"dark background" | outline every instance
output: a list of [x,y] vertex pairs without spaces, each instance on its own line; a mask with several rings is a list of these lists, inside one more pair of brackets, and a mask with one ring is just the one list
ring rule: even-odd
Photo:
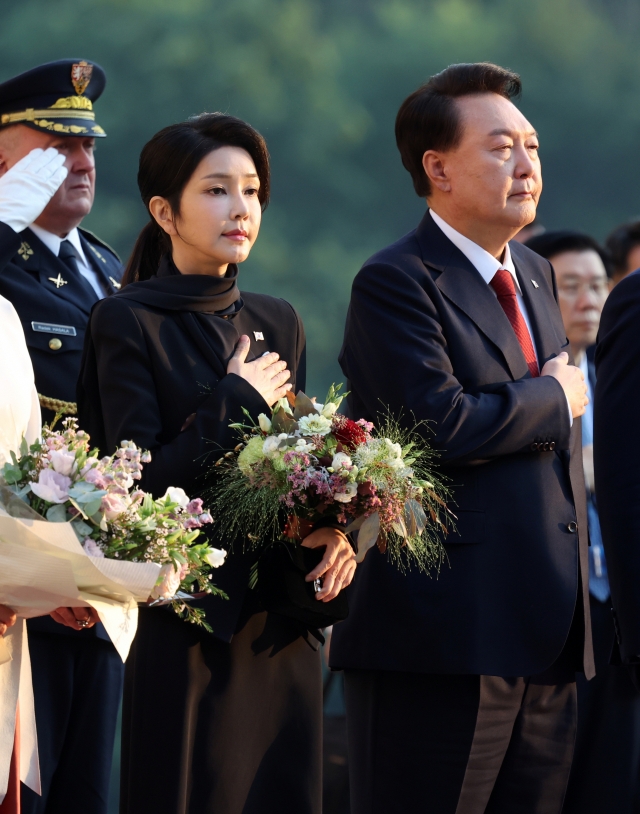
[[110,136],[99,142],[96,208],[85,223],[126,257],[147,216],[138,198],[135,176],[140,148],[158,128],[204,110],[223,110],[247,119],[266,135],[273,159],[273,196],[255,249],[241,272],[243,287],[286,297],[301,311],[309,334],[310,394],[322,397],[329,382],[342,377],[336,363],[351,280],[366,256],[414,227],[424,209],[400,163],[393,137],[394,115],[402,99],[431,74],[456,61],[492,60],[520,72],[525,86],[521,107],[540,133],[545,183],[539,218],[548,227],[582,228],[602,239],[614,225],[640,213],[637,190],[640,173],[640,50],[637,46],[640,6],[636,0],[244,0],[239,3],[195,0],[0,0],[0,81],[46,60],[80,56],[100,62],[108,74],[107,89],[97,105],[98,119]]

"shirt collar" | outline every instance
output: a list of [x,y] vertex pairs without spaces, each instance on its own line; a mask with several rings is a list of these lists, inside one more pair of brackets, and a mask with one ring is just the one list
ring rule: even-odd
[[506,245],[503,261],[499,261],[480,246],[461,234],[440,217],[434,210],[430,209],[430,215],[438,226],[449,239],[467,258],[476,269],[487,284],[489,284],[499,269],[504,269],[510,272],[514,280],[517,291],[521,293],[520,285],[518,280],[508,244]]
[[[63,238],[44,229],[36,224],[33,224],[29,227],[41,241],[56,257],[59,256],[60,248]],[[79,257],[85,265],[88,265],[86,259],[82,246],[78,229],[74,228],[64,239],[69,240]]]

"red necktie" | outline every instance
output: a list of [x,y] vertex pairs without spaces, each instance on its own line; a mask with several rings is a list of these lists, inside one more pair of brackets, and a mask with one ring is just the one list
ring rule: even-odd
[[514,280],[512,274],[504,269],[499,269],[491,280],[490,284],[496,293],[498,300],[511,324],[522,350],[532,377],[540,376],[539,369],[530,333],[518,305]]

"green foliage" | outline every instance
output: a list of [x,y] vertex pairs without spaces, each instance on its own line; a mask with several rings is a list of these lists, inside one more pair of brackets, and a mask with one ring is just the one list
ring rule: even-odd
[[204,110],[224,110],[247,119],[266,135],[273,158],[273,196],[257,245],[242,271],[241,286],[288,298],[302,314],[308,332],[310,381],[306,392],[319,395],[332,380],[341,378],[336,363],[352,277],[369,254],[413,228],[424,210],[400,162],[393,138],[394,117],[401,100],[429,75],[456,61],[492,60],[520,71],[524,81],[523,109],[540,133],[545,182],[540,219],[549,228],[581,228],[602,239],[614,225],[640,212],[636,199],[640,169],[635,153],[640,134],[640,56],[636,44],[640,16],[631,0],[286,0],[248,0],[238,5],[208,0],[23,0],[5,7],[0,35],[0,80],[50,59],[72,56],[93,58],[106,68],[109,83],[96,111],[110,138],[98,143],[98,201],[86,224],[126,256],[146,218],[135,184],[138,155],[143,144],[161,127]]

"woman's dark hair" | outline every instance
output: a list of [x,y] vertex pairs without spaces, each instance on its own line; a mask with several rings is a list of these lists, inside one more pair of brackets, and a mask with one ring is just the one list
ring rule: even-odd
[[462,134],[459,112],[453,100],[464,96],[489,93],[498,94],[508,99],[516,98],[521,92],[521,78],[512,71],[490,63],[453,64],[432,77],[403,102],[397,115],[395,127],[396,142],[401,155],[402,163],[411,175],[415,191],[421,197],[426,197],[431,193],[430,183],[422,164],[423,154],[429,150],[445,151],[454,148],[459,144]]
[[[141,152],[138,175],[138,185],[142,199],[146,207],[154,196],[160,196],[168,200],[174,214],[179,215],[181,197],[185,187],[203,158],[211,152],[221,147],[230,146],[244,149],[252,157],[260,182],[258,197],[263,210],[268,206],[270,187],[269,156],[265,140],[255,129],[245,122],[235,117],[216,112],[200,114],[183,122],[166,127],[154,135]],[[128,262],[122,282],[123,286],[136,281],[148,279],[156,273],[162,256],[171,251],[171,242],[169,237],[151,216],[150,221],[141,231]]]
[[597,253],[602,261],[608,276],[611,277],[611,261],[608,253],[595,239],[588,235],[577,231],[557,230],[534,236],[524,241],[524,245],[548,260],[560,254],[571,252],[593,251]]

